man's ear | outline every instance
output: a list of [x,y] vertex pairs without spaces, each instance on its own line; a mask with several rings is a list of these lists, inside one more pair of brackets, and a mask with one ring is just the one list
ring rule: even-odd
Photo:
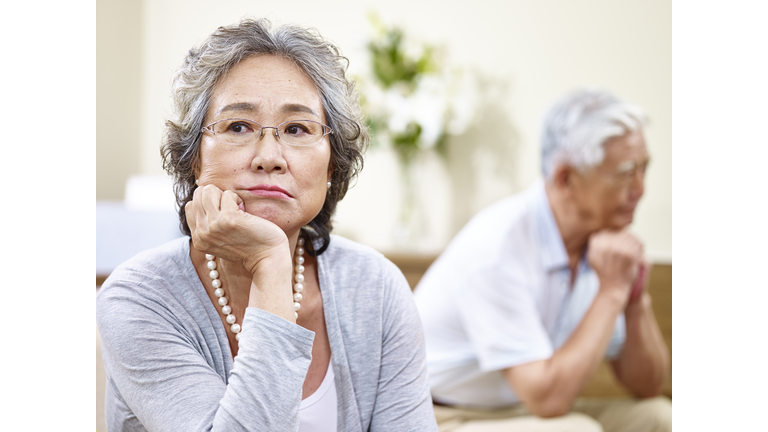
[[560,164],[555,167],[552,183],[556,188],[562,192],[569,192],[572,188],[573,184],[574,170],[570,165]]

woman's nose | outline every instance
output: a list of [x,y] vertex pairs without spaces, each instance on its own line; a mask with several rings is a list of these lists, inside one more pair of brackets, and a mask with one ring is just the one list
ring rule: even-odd
[[262,135],[256,142],[253,159],[251,164],[251,168],[253,172],[263,171],[267,173],[278,172],[286,172],[287,164],[282,155],[282,146],[279,141],[274,128],[264,128]]

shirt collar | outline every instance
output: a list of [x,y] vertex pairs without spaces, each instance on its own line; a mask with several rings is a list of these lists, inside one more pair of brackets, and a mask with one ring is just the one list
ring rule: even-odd
[[538,238],[540,245],[541,258],[543,267],[548,271],[563,269],[568,269],[568,258],[561,234],[557,225],[549,202],[546,193],[543,180],[539,180],[533,187],[533,204],[535,223]]

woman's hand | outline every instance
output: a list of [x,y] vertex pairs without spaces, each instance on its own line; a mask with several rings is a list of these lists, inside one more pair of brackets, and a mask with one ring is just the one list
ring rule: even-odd
[[285,233],[275,224],[265,219],[246,213],[243,209],[243,200],[233,191],[223,191],[214,185],[210,184],[199,188],[194,192],[193,199],[185,205],[186,218],[191,232],[193,246],[198,250],[240,264],[253,275],[261,262],[278,254],[290,253],[289,243]]

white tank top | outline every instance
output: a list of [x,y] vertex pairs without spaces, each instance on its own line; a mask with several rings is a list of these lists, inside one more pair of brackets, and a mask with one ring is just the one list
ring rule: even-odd
[[332,361],[329,362],[326,374],[319,388],[311,395],[301,401],[299,409],[299,417],[300,421],[299,432],[337,432],[337,395],[335,383],[335,376],[332,365]]

